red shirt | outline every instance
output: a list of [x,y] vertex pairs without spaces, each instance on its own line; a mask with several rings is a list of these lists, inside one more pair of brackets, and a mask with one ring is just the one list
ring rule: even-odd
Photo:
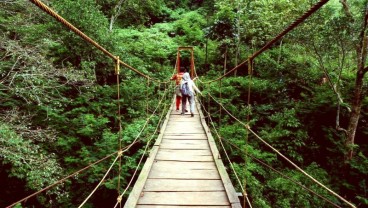
[[176,85],[179,85],[182,78],[184,74],[184,72],[181,72],[176,74],[170,79],[172,80],[176,80]]

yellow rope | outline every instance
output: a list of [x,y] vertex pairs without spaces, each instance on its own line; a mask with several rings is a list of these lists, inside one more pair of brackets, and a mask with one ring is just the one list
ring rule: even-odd
[[[222,114],[222,110],[220,106],[219,113],[219,126],[221,129],[221,122]],[[221,79],[219,83],[220,85],[220,100],[222,100],[222,81]]]
[[[120,95],[120,81],[119,77],[120,71],[120,66],[119,57],[117,57],[117,60],[115,66],[115,72],[117,80],[117,93],[118,111],[118,126],[119,130],[118,135],[118,150],[120,153],[122,146],[122,136],[121,131],[122,133],[121,118],[121,114]],[[122,163],[121,156],[119,156],[119,162],[118,175],[118,179],[117,192],[119,196],[120,194],[120,189],[121,175]]]
[[[249,57],[248,60],[248,76],[249,78],[248,87],[247,106],[248,104],[247,120],[247,124],[250,125],[250,115],[251,107],[250,103],[251,87],[252,82],[253,66],[253,62],[251,57]],[[246,163],[248,162],[247,155],[248,151],[247,150],[249,136],[249,132],[246,128],[245,146],[244,147],[246,153],[244,156],[244,162],[245,164],[244,169],[245,173],[246,173],[248,164]],[[245,175],[244,178],[244,193],[243,191],[244,200],[243,202],[245,208],[247,196],[246,187],[247,180],[246,179],[246,174]]]

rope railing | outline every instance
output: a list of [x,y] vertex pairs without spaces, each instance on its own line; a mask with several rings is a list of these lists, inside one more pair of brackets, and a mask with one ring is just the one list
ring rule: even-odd
[[160,118],[158,122],[155,130],[152,134],[149,140],[148,140],[143,153],[140,159],[132,176],[131,179],[125,189],[121,195],[119,194],[117,202],[114,207],[115,208],[116,208],[118,204],[121,204],[121,200],[122,198],[129,188],[135,177],[142,162],[144,158],[150,144],[152,140],[158,131],[159,128],[162,120],[165,115],[166,109],[166,104],[165,107],[161,114]]
[[[216,126],[215,126],[213,121],[211,115],[209,115],[202,102],[200,101],[199,101],[201,105],[203,110],[208,114],[210,122],[213,127],[213,129],[217,136],[222,148],[231,167],[237,180],[239,185],[241,188],[243,193],[246,193],[245,188],[242,184],[237,173],[234,168],[232,163],[230,160],[226,150],[222,142],[223,141],[234,147],[238,150],[242,152],[246,155],[250,157],[254,160],[266,167],[272,170],[285,178],[289,180],[293,183],[300,186],[304,189],[308,191],[322,199],[334,206],[338,208],[342,208],[330,200],[324,197],[317,193],[300,183],[287,176],[281,172],[275,169],[264,162],[255,157],[251,155],[245,150],[232,143],[228,140],[222,138],[222,137],[218,132]],[[244,194],[247,202],[251,208],[251,204],[247,195],[248,194]],[[241,122],[240,120],[234,117],[232,118],[234,118]]]
[[[133,67],[122,61],[116,56],[114,55],[98,43],[84,33],[65,19],[41,1],[39,0],[28,0],[31,2],[51,16],[71,30],[76,34],[86,41],[94,46],[101,51],[106,55],[115,61],[127,68],[146,78],[147,79],[155,80],[157,82],[163,82],[161,81],[153,78],[136,69]],[[164,83],[168,82],[169,81],[165,81]]]
[[271,145],[254,132],[250,127],[249,124],[246,124],[232,114],[219,102],[210,94],[206,94],[213,99],[218,105],[222,107],[227,114],[244,126],[250,132],[259,140],[273,151],[276,153],[294,167],[307,177],[320,186],[326,190],[331,194],[335,196],[348,205],[353,208],[356,208],[356,206],[345,199],[338,194],[333,191],[329,188],[310,175],[284,155]]
[[112,163],[107,171],[103,177],[97,185],[93,190],[87,197],[78,207],[79,208],[81,208],[88,200],[96,191],[101,185],[104,181],[107,176],[110,172],[113,166],[119,158],[121,158],[123,152],[121,150],[118,154],[118,155]]
[[[101,162],[122,151],[125,152],[129,150],[129,149],[140,141],[138,139],[144,130],[148,123],[155,113],[157,111],[158,107],[157,107],[153,113],[149,118],[147,118],[145,123],[140,131],[132,143],[124,147],[120,148],[120,151],[115,152],[91,164],[75,172],[44,188],[14,203],[6,207],[6,208],[10,208],[14,206],[19,203],[21,203],[45,191],[50,189],[55,186],[76,175],[80,173]],[[158,105],[161,105],[162,99],[161,99]],[[168,93],[167,91],[169,90],[165,90],[166,95]]]
[[263,161],[253,156],[246,152],[238,146],[232,143],[228,140],[223,140],[230,145],[248,156],[257,162],[266,167],[270,169],[295,184],[306,190],[320,198],[334,206],[334,207],[341,208],[340,206],[328,199],[315,192],[309,188],[299,182],[296,181],[290,177],[277,170],[269,165]]
[[65,177],[50,185],[28,196],[23,198],[24,199],[19,200],[8,206],[5,208],[10,208],[31,198],[47,190],[48,190],[57,185],[78,174],[103,161],[118,153],[119,152],[115,152],[111,154],[81,169]]

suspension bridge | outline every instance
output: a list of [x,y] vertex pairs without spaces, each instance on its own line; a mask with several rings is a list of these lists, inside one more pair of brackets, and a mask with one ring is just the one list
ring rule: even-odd
[[141,173],[124,207],[156,207],[160,206],[171,207],[187,206],[202,207],[241,207],[238,197],[222,162],[214,140],[204,120],[205,119],[201,110],[197,108],[193,118],[188,115],[180,115],[180,112],[176,111],[174,105],[172,105],[166,117],[166,119],[162,127],[162,132],[158,137],[149,157],[145,164]]
[[[120,97],[119,82],[120,65],[135,72],[140,76],[146,78],[148,83],[153,82],[160,85],[164,85],[165,89],[156,108],[147,119],[141,130],[131,144],[123,147],[121,141],[121,131],[119,135],[119,145],[118,150],[95,162],[22,199],[11,204],[8,208],[24,203],[29,199],[56,186],[103,161],[115,157],[102,179],[78,207],[83,207],[105,180],[115,165],[119,165],[119,173],[121,173],[122,155],[140,140],[141,133],[156,113],[158,108],[164,108],[155,131],[145,146],[144,152],[131,179],[123,192],[120,186],[122,179],[119,174],[116,202],[115,207],[122,207],[129,208],[136,207],[147,208],[152,207],[163,208],[186,207],[232,207],[236,208],[245,207],[253,207],[246,191],[246,179],[241,179],[236,172],[225,148],[223,142],[227,142],[237,148],[245,155],[262,164],[291,181],[296,185],[322,199],[334,207],[340,207],[339,205],[322,196],[300,183],[286,176],[254,157],[247,154],[246,150],[242,150],[228,140],[222,139],[213,123],[211,116],[200,99],[196,99],[196,111],[194,117],[187,115],[182,115],[174,109],[174,98],[169,107],[164,104],[164,100],[171,99],[172,87],[167,87],[168,82],[158,80],[145,74],[122,61],[55,12],[39,0],[29,0],[34,4],[109,57],[114,60],[117,79],[118,101]],[[276,42],[328,2],[328,0],[320,0],[282,32],[253,54],[246,60],[216,79],[209,81],[202,81],[196,72],[194,64],[193,47],[179,47],[177,55],[177,63],[174,73],[180,69],[180,50],[191,50],[191,67],[190,71],[192,78],[196,77],[199,83],[206,85],[219,81],[244,66],[248,66],[248,78],[252,79],[253,62],[256,57],[268,49]],[[312,181],[340,200],[349,207],[356,207],[354,205],[310,175],[254,132],[249,124],[249,114],[245,122],[235,116],[220,102],[209,93],[206,97],[213,100],[226,114],[244,127],[248,132],[263,143],[281,158],[282,158]],[[240,190],[238,191],[243,198],[241,202],[232,182],[236,182]],[[235,179],[231,182],[228,172],[230,168]],[[219,153],[218,146],[222,148],[225,155],[224,159]],[[121,127],[120,102],[118,114],[120,131]],[[250,108],[250,86],[249,86],[247,103]],[[229,165],[227,170],[224,165],[222,159],[226,160]],[[138,177],[138,168],[145,162],[143,167]],[[127,197],[127,193],[130,186],[134,187]],[[211,132],[216,134],[217,140],[216,142]],[[128,198],[124,205],[122,197]],[[213,125],[213,131],[206,125]],[[155,140],[153,147],[149,149],[150,145]],[[150,152],[146,160],[144,156]],[[135,176],[137,180],[133,186]]]

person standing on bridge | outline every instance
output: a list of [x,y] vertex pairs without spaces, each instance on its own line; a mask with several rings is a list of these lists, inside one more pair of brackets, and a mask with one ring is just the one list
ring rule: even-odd
[[179,111],[179,107],[182,99],[182,95],[180,89],[180,83],[184,74],[185,69],[186,68],[182,67],[180,68],[180,72],[176,74],[171,77],[171,80],[175,80],[176,84],[175,92],[176,96],[176,111]]
[[195,92],[202,94],[193,81],[193,79],[192,81],[188,72],[185,72],[180,83],[180,88],[182,96],[182,111],[181,115],[184,115],[186,106],[187,100],[189,100],[190,107],[191,117],[194,117],[194,115],[195,99],[194,101]]

